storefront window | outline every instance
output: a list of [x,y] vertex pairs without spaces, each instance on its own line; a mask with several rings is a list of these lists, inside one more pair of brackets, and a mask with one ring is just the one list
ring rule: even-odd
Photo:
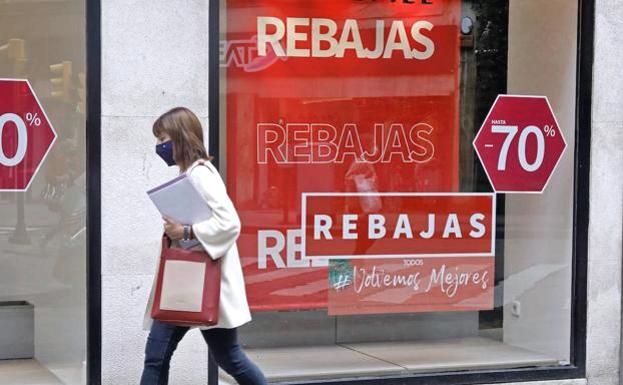
[[426,1],[220,0],[220,167],[243,224],[239,247],[255,322],[242,328],[241,336],[248,349],[272,380],[301,380],[505,368],[564,366],[572,364],[571,350],[576,58],[578,4],[567,0],[505,1],[430,0]]
[[85,81],[85,1],[40,2],[8,1],[0,3],[0,168],[0,384],[86,384],[86,240]]

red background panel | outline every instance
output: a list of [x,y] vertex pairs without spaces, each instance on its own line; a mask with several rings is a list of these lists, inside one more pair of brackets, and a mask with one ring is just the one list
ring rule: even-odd
[[[337,192],[362,190],[350,177],[364,164],[357,153],[349,152],[340,160],[327,163],[285,163],[269,157],[265,163],[260,163],[258,125],[263,123],[278,124],[285,129],[292,124],[330,124],[341,134],[345,125],[355,125],[364,150],[371,152],[379,148],[388,153],[387,161],[374,163],[373,188],[378,191],[456,191],[458,187],[459,89],[459,26],[461,13],[459,0],[434,1],[435,5],[347,1],[227,0],[225,41],[221,44],[225,111],[226,137],[226,169],[229,192],[240,214],[243,226],[239,244],[250,304],[254,310],[305,309],[327,306],[327,267],[311,267],[309,261],[301,261],[300,235],[287,242],[286,232],[301,229],[301,194],[305,192]],[[407,59],[398,51],[389,59],[361,59],[348,50],[343,58],[258,57],[256,47],[258,16],[318,18],[330,18],[342,26],[345,19],[357,19],[364,44],[373,36],[372,26],[376,20],[385,20],[388,27],[394,20],[402,20],[408,29],[416,20],[426,20],[434,24],[433,30],[423,32],[435,42],[435,53],[427,60]],[[420,134],[435,147],[429,148],[424,161],[416,162],[391,151],[404,145],[399,135],[397,140],[387,140],[391,125],[400,125],[407,131],[419,122],[432,127],[430,132]],[[271,238],[268,246],[282,246],[278,257],[261,256],[260,231],[279,231],[284,245]],[[374,129],[379,125],[384,127],[382,140],[375,138]],[[302,151],[308,151],[320,144],[307,141]],[[286,263],[289,252],[291,263]]]

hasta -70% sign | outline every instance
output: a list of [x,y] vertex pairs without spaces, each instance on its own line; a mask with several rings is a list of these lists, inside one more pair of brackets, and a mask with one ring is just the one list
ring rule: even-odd
[[495,191],[499,193],[542,193],[555,170],[566,148],[566,142],[547,98],[543,96],[527,96],[499,95],[486,118],[473,143],[475,149]]
[[28,81],[19,79],[0,79],[0,191],[26,191],[56,139],[56,134]]

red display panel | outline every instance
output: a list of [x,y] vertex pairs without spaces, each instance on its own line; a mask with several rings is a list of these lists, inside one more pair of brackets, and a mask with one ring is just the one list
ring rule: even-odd
[[384,313],[446,311],[472,311],[493,309],[494,279],[494,257],[396,259],[374,260],[332,260],[329,275],[329,298],[328,311],[330,315],[369,314]]
[[[301,200],[303,192],[452,192],[458,190],[459,26],[461,13],[459,0],[435,1],[433,5],[358,1],[228,0],[223,25],[226,39],[221,43],[223,135],[226,145],[225,167],[230,195],[239,212],[243,226],[239,244],[250,306],[255,310],[273,310],[325,308],[328,300],[327,275],[328,260],[323,259],[310,260],[302,257]],[[349,210],[364,212],[374,207],[354,200]],[[391,204],[383,209],[393,210]]]

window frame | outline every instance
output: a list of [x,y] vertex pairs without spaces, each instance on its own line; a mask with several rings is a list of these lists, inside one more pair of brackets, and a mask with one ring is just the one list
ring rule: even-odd
[[[460,385],[545,380],[559,380],[585,378],[586,368],[587,280],[589,195],[592,88],[595,0],[578,0],[578,39],[576,79],[576,93],[575,168],[572,273],[572,308],[570,354],[572,364],[568,366],[537,367],[508,369],[463,371],[455,372],[395,375],[372,377],[361,377],[334,379],[291,381],[277,382],[286,385],[309,385],[319,383],[337,385]],[[209,126],[217,128],[209,130],[209,151],[215,157],[214,162],[217,169],[220,154],[219,129],[219,61],[220,9],[219,0],[211,0],[209,22],[209,78],[213,80],[209,82]],[[210,359],[208,385],[216,385],[218,381],[218,370],[214,361]]]
[[[319,383],[337,385],[458,385],[545,380],[559,380],[585,378],[586,371],[587,281],[590,157],[592,95],[592,78],[594,51],[594,34],[595,0],[578,0],[579,6],[576,95],[576,127],[574,209],[572,304],[571,345],[572,366],[463,371],[459,372],[414,374],[374,377],[362,377],[316,381],[286,381],[279,384],[306,385]],[[101,385],[102,366],[101,259],[101,30],[101,0],[88,0],[86,4],[87,82],[87,110],[86,119],[88,208],[87,208],[87,379],[89,385]],[[209,79],[209,127],[219,127],[219,14],[219,0],[209,0]],[[209,133],[209,150],[215,157],[215,163],[218,168],[219,150],[219,129],[211,129]],[[218,384],[217,366],[211,358],[209,367],[208,384]]]
[[[590,161],[592,87],[592,76],[594,49],[594,30],[595,0],[578,0],[578,39],[576,79],[576,112],[575,149],[574,224],[572,266],[572,307],[570,353],[572,364],[568,366],[560,366],[489,370],[479,370],[443,373],[410,374],[373,377],[361,377],[316,381],[285,381],[278,384],[291,385],[309,385],[319,383],[337,385],[425,385],[479,384],[544,380],[559,380],[585,378],[586,368],[587,279]],[[218,0],[211,0],[209,22],[209,79],[219,79],[219,24],[220,8]],[[212,80],[209,85],[209,127],[219,127],[219,110],[220,96],[219,82]],[[219,149],[219,129],[211,129],[209,133],[209,152],[215,156],[215,165],[218,169]],[[211,357],[209,368],[209,385],[218,384],[217,367]]]
[[102,343],[101,280],[101,0],[85,0],[86,10],[86,84],[86,150],[87,172],[86,178],[87,190],[87,214],[86,218],[87,238],[87,357],[86,377],[88,385],[100,385],[102,376]]

